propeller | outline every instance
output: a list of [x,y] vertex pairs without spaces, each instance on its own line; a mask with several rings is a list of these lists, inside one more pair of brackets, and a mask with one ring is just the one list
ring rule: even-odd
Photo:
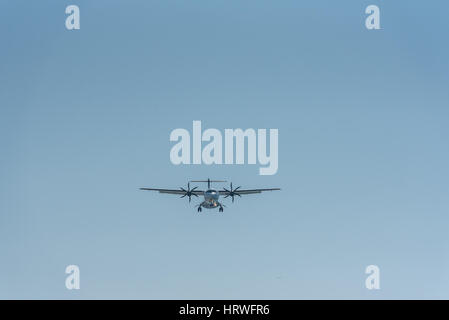
[[183,198],[187,196],[189,199],[189,204],[191,201],[191,197],[194,196],[198,197],[198,195],[194,193],[194,190],[198,188],[196,187],[195,187],[192,189],[190,189],[190,183],[188,183],[188,187],[187,190],[181,187],[180,188],[184,193],[184,195],[179,198]]
[[223,188],[224,190],[225,191],[229,193],[223,198],[226,198],[230,196],[232,198],[232,202],[234,202],[234,197],[237,196],[241,197],[241,196],[237,191],[240,187],[240,186],[234,189],[233,188],[232,181],[230,184],[230,190]]

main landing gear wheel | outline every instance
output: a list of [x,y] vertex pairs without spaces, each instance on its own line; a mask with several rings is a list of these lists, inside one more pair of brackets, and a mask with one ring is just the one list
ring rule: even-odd
[[223,212],[224,211],[223,207],[220,207],[219,210],[219,212]]
[[201,212],[202,210],[202,208],[200,207],[198,207],[198,212]]

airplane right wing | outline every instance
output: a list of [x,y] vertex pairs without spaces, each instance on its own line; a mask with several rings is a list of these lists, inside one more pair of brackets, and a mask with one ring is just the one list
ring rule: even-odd
[[[171,194],[182,195],[186,194],[187,190],[184,191],[179,189],[167,189],[149,188],[140,188],[140,190],[152,191],[156,191],[160,193]],[[198,196],[203,194],[204,192],[205,191],[195,189],[190,191],[193,194]]]

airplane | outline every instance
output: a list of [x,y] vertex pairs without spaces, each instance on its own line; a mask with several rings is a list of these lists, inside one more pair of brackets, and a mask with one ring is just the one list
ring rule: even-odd
[[[220,194],[226,198],[231,197],[233,203],[236,196],[240,197],[243,195],[260,193],[266,191],[276,191],[281,189],[279,188],[257,189],[240,189],[240,186],[234,189],[231,181],[230,185],[230,189],[223,188],[223,190],[217,190],[211,187],[211,182],[227,182],[222,180],[212,180],[208,179],[206,180],[193,180],[188,182],[187,189],[180,187],[180,189],[169,189],[147,188],[140,188],[140,190],[157,191],[160,193],[181,195],[180,199],[181,198],[188,197],[190,204],[192,196],[198,197],[202,195],[204,199],[198,206],[198,212],[202,212],[202,208],[211,209],[219,208],[219,212],[223,212],[225,205],[218,201]],[[200,190],[196,187],[190,189],[190,182],[199,183],[206,182],[208,187],[206,191]]]

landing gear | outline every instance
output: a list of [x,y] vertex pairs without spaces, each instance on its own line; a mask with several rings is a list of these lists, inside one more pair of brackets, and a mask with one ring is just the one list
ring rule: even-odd
[[201,212],[202,210],[201,206],[198,207],[198,212]]
[[223,212],[224,211],[223,207],[220,207],[219,210],[219,212]]

